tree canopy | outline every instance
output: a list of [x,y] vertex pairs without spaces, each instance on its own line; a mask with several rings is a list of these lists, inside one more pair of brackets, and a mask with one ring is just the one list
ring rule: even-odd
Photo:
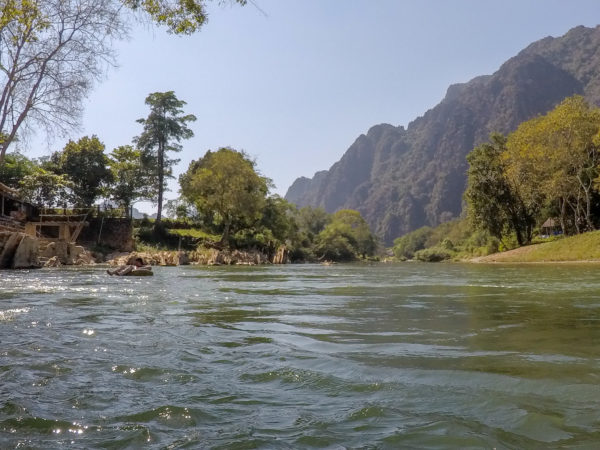
[[180,152],[182,147],[179,143],[182,139],[190,139],[194,134],[187,124],[196,120],[195,116],[191,114],[185,115],[182,108],[187,102],[178,99],[172,91],[151,93],[144,102],[150,107],[150,112],[147,118],[138,120],[143,126],[143,131],[134,141],[142,151],[142,160],[147,168],[154,171],[155,176],[156,200],[158,206],[157,215],[157,223],[161,222],[163,201],[163,195],[166,188],[166,178],[172,178],[172,166],[180,160],[169,158],[167,152]]
[[368,225],[359,212],[354,210],[340,210],[333,214],[330,221],[318,235],[316,241],[316,252],[320,259],[340,261],[350,261],[360,257],[372,256],[376,249],[376,241],[374,237],[371,233]]
[[112,199],[125,209],[127,215],[129,215],[129,211],[132,204],[137,200],[144,198],[151,198],[152,182],[152,176],[148,172],[142,161],[142,156],[141,151],[130,145],[124,145],[116,148],[111,152],[109,162],[110,168],[114,180],[109,189],[110,195]]
[[[90,92],[95,81],[99,81],[105,73],[107,68],[115,65],[114,41],[128,37],[129,19],[125,11],[138,11],[158,25],[166,26],[169,32],[177,34],[190,34],[198,31],[207,20],[207,0],[3,0],[0,4],[0,165],[10,146],[29,131],[40,127],[50,136],[58,134],[64,136],[80,124],[83,107],[82,101]],[[240,5],[245,5],[247,0],[230,0]]]
[[89,208],[103,192],[103,188],[113,181],[113,175],[108,166],[109,160],[104,152],[105,146],[96,136],[88,137],[81,137],[77,142],[69,141],[63,150],[54,154],[51,159],[54,171],[60,175],[66,175],[73,183],[73,192],[75,203]]
[[121,12],[122,5],[116,0],[5,0],[2,5],[2,19],[0,23],[0,165],[9,147],[27,129],[35,125],[43,128],[50,134],[64,134],[79,124],[83,107],[82,101],[89,93],[95,81],[100,79],[106,68],[114,63],[113,41],[127,35],[127,27]]
[[243,153],[230,148],[222,148],[215,152],[208,151],[203,158],[191,162],[187,172],[180,176],[181,194],[196,206],[199,212],[206,215],[213,215],[222,226],[222,234],[221,243],[227,243],[231,232],[251,225],[260,219],[264,207],[270,181],[256,172],[255,163]]
[[535,225],[540,225],[549,217],[557,217],[564,234],[577,233],[595,229],[600,221],[599,177],[600,173],[600,109],[591,106],[580,96],[574,96],[566,99],[547,114],[522,123],[517,129],[507,137],[492,134],[490,142],[475,148],[469,155],[468,187],[465,195],[468,205],[468,212],[475,226],[488,231],[498,238],[514,232],[520,245],[530,242]]
[[[208,18],[206,7],[206,2],[201,0],[122,0],[125,5],[136,11],[143,11],[156,23],[167,27],[169,32],[177,34],[191,34],[199,30],[206,22]],[[231,1],[245,6],[248,0],[233,0]]]

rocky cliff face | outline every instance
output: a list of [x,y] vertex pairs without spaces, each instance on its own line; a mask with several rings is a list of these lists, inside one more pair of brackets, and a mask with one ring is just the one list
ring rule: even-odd
[[355,209],[361,212],[374,231],[389,245],[395,238],[424,225],[436,225],[461,214],[462,197],[466,184],[466,156],[474,146],[486,141],[491,132],[509,133],[520,123],[537,115],[546,113],[566,97],[581,93],[593,104],[600,104],[600,28],[576,27],[560,38],[548,37],[532,44],[505,63],[492,75],[478,77],[466,83],[450,86],[444,99],[436,106],[409,124],[406,129],[385,124],[372,127],[366,135],[360,135],[339,161],[326,171],[317,172],[312,179],[298,178],[289,189],[285,198],[299,206],[320,206],[331,212],[345,208]]

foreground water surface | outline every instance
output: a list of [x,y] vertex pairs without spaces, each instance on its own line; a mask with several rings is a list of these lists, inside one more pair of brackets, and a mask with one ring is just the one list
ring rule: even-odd
[[307,265],[248,267],[157,267],[153,278],[109,277],[101,267],[28,271],[0,271],[0,448],[239,448],[457,448],[598,448],[600,437],[600,265],[514,266],[406,263],[395,265]]

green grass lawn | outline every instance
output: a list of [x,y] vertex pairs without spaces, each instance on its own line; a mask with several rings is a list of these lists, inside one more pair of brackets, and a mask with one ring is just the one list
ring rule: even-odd
[[550,262],[573,261],[590,261],[595,260],[600,261],[600,231],[594,231],[549,242],[530,246],[522,247],[518,249],[501,254],[494,255],[494,260],[500,262]]

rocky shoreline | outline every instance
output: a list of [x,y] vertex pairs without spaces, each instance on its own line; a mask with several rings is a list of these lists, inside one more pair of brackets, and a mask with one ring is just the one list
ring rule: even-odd
[[243,265],[284,264],[289,263],[289,257],[287,249],[283,246],[271,257],[255,250],[249,251],[208,249],[188,251],[118,252],[106,255],[91,252],[82,246],[62,241],[48,241],[36,238],[21,232],[0,231],[0,268],[21,269],[47,267],[57,267],[65,265],[84,265],[103,264],[118,265],[129,264],[137,258],[142,258],[145,264],[160,266],[171,266],[195,264],[200,265]]
[[142,258],[144,264],[160,266],[195,265],[207,265],[211,266],[222,265],[250,265],[273,264],[285,264],[289,263],[289,257],[287,249],[282,246],[272,258],[261,252],[255,250],[249,251],[229,250],[207,249],[191,251],[126,252],[110,254],[106,257],[108,265],[117,265],[130,264],[137,258]]

